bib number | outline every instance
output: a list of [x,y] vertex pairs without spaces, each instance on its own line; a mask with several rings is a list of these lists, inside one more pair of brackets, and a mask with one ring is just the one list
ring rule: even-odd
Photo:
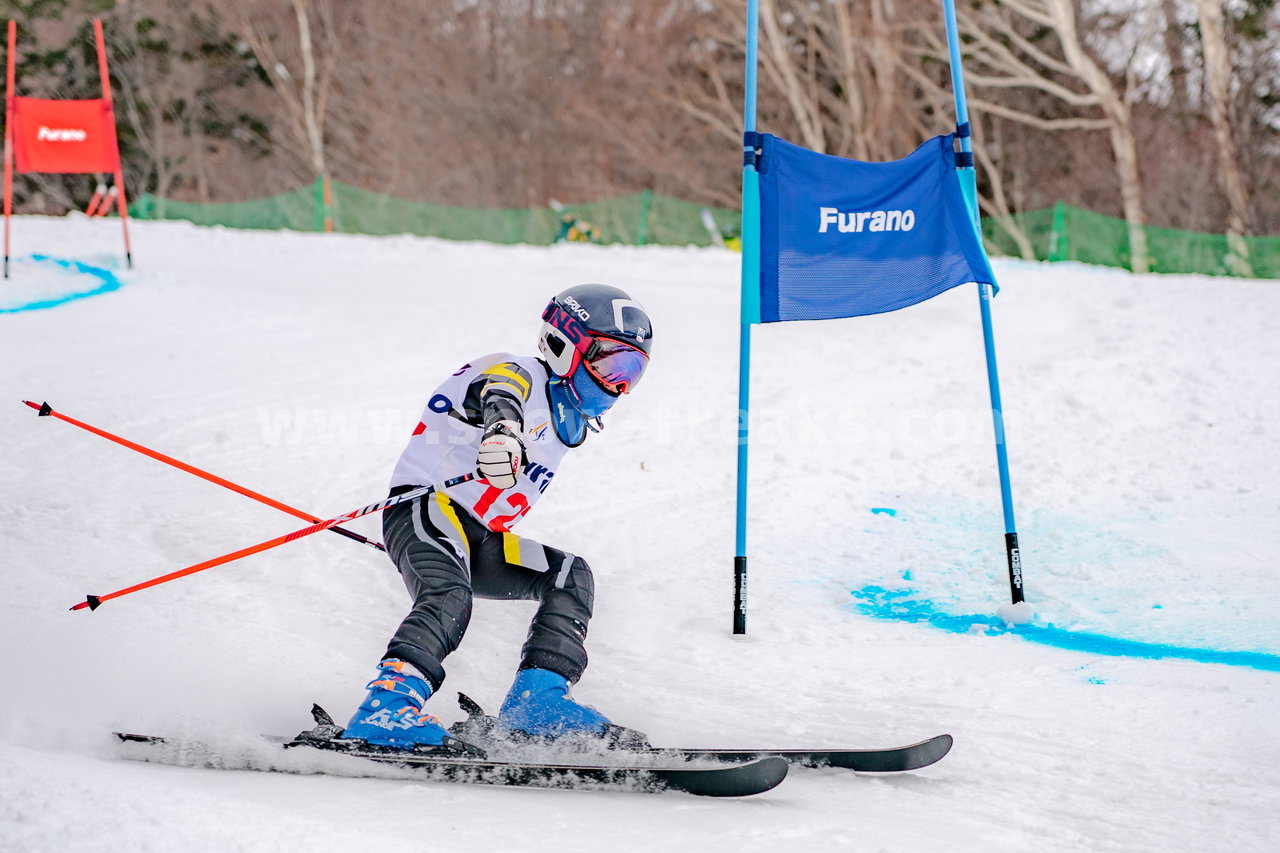
[[506,503],[515,513],[496,516],[486,521],[487,527],[496,532],[508,532],[510,527],[530,509],[529,499],[523,494],[517,491],[505,491],[489,485],[474,506],[473,511],[478,517],[487,519],[490,511],[499,497],[503,497]]

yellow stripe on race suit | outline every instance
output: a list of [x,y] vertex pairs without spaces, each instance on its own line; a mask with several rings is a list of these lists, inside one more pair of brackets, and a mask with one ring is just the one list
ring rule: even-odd
[[516,566],[538,572],[546,572],[549,568],[546,550],[541,544],[533,540],[504,532],[503,539],[504,559],[508,565]]
[[517,565],[521,565],[520,558],[521,553],[520,544],[520,537],[513,534],[504,532],[503,537],[504,559],[508,564]]
[[512,390],[517,390],[523,400],[527,400],[531,391],[531,387],[529,381],[522,376],[502,365],[496,365],[483,371],[482,375],[491,376],[501,376],[515,381],[519,387]]
[[500,388],[504,388],[509,389],[518,397],[523,400],[527,400],[527,393],[514,385],[508,382],[496,380],[491,380],[484,385],[483,393],[488,393],[491,389]]
[[459,541],[467,551],[468,560],[472,554],[469,541],[453,506],[451,501],[441,492],[435,492],[434,497],[437,504],[447,519],[457,531]]

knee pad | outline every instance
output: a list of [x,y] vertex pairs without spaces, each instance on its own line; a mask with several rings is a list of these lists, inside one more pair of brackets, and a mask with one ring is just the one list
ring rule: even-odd
[[594,601],[594,578],[590,566],[583,558],[572,555],[566,555],[567,564],[557,574],[555,583],[544,594],[544,599],[554,590],[562,590],[570,595],[585,611],[588,619],[592,613]]

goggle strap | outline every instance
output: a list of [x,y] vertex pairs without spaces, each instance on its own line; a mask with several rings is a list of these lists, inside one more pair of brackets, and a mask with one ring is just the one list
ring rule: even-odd
[[[592,347],[595,343],[589,332],[576,317],[557,303],[554,297],[543,311],[542,319],[564,334],[577,351],[585,355],[592,351]],[[565,326],[570,324],[576,327],[576,341],[572,340],[575,336],[566,332]],[[555,318],[555,322],[551,321]]]

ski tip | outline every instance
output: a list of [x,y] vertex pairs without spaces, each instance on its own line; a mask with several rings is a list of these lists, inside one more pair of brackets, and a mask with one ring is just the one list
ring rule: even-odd
[[755,768],[756,776],[762,790],[768,790],[780,784],[787,776],[791,765],[786,759],[779,756],[764,756],[749,764]]
[[780,756],[762,756],[744,763],[725,764],[721,767],[683,770],[671,769],[661,771],[663,781],[669,787],[699,796],[722,797],[745,797],[765,792],[778,786],[788,776],[789,762]]
[[785,779],[789,771],[790,765],[786,760],[777,756],[771,756],[764,760],[766,761],[761,770],[773,781],[769,788],[775,787]]
[[918,745],[919,751],[914,766],[906,769],[918,769],[932,765],[948,755],[954,744],[954,737],[949,734],[940,734]]

